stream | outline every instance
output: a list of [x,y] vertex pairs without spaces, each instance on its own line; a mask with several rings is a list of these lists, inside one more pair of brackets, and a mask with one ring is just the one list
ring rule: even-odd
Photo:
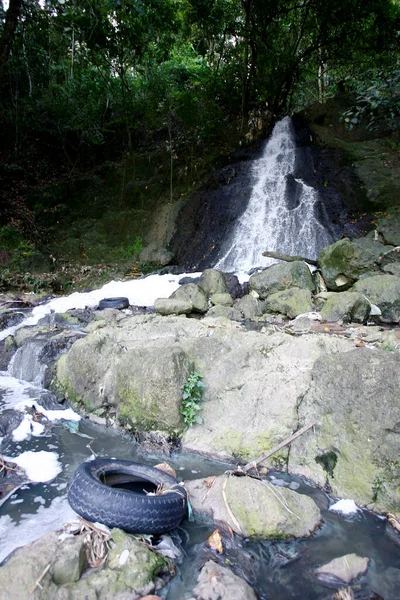
[[[328,509],[335,502],[322,491],[298,478],[275,472],[267,474],[269,481],[279,486],[286,485],[312,497],[321,509],[324,525],[310,539],[290,541],[272,541],[254,542],[224,537],[224,555],[219,555],[207,547],[207,539],[215,527],[185,520],[174,535],[183,551],[183,558],[178,567],[178,575],[159,593],[167,600],[183,600],[190,597],[201,566],[210,557],[222,564],[227,564],[253,586],[262,600],[298,598],[319,599],[330,598],[335,588],[334,584],[327,585],[317,580],[313,572],[315,568],[335,558],[352,552],[371,559],[367,575],[361,579],[358,598],[382,598],[389,600],[398,598],[398,584],[400,569],[400,536],[388,525],[386,520],[366,510],[361,510],[345,515]],[[128,459],[154,465],[162,461],[164,457],[143,455],[133,437],[84,419],[79,420],[72,411],[56,414],[51,411],[52,395],[35,383],[18,380],[7,372],[0,372],[0,413],[21,403],[48,407],[49,424],[42,429],[31,426],[28,431],[21,426],[19,436],[0,438],[0,452],[7,457],[28,456],[30,452],[41,453],[33,455],[37,483],[25,483],[8,498],[0,508],[0,561],[4,560],[16,547],[29,543],[51,530],[61,529],[64,523],[73,520],[75,516],[66,499],[68,485],[75,468],[83,461],[96,457]],[[202,478],[223,473],[230,466],[208,461],[198,456],[177,453],[166,460],[176,469],[179,480]],[[156,280],[158,292],[163,281]],[[38,312],[42,315],[47,309],[42,307]],[[68,303],[64,297],[64,310]]]

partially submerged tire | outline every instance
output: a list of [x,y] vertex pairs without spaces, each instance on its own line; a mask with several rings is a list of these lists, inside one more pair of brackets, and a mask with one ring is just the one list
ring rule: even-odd
[[100,301],[98,307],[99,310],[102,310],[106,308],[123,309],[128,307],[129,305],[129,299],[126,297],[117,297],[113,298],[105,298]]
[[[98,459],[88,462],[82,463],[75,472],[68,493],[68,500],[74,511],[84,518],[92,522],[100,522],[111,528],[116,527],[129,532],[153,534],[158,534],[177,527],[187,512],[187,494],[185,488],[173,477],[164,472],[149,466],[129,461],[121,460]],[[127,489],[123,489],[112,486],[133,483],[150,483],[155,488],[161,488],[161,493],[147,495]]]

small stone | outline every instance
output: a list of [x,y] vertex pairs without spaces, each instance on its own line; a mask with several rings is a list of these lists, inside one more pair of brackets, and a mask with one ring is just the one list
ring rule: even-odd
[[193,590],[193,594],[196,600],[256,600],[256,594],[247,582],[237,576],[228,568],[220,565],[209,560],[202,569],[198,578],[198,584]]
[[315,570],[316,577],[324,583],[335,586],[349,583],[367,572],[369,564],[369,559],[365,557],[360,557],[353,553],[335,559]]

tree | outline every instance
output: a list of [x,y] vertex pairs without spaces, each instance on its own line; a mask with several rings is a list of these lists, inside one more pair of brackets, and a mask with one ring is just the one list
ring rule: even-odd
[[19,17],[21,12],[22,0],[10,0],[9,7],[7,11],[5,23],[0,42],[0,78],[2,77],[12,46]]

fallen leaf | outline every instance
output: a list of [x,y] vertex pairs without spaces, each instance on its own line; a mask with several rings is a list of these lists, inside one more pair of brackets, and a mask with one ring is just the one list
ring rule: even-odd
[[210,488],[211,488],[214,483],[216,479],[216,476],[209,476],[203,480],[207,487]]
[[228,523],[226,521],[222,520],[218,520],[217,522],[223,533],[226,533],[232,540],[234,537],[234,533],[232,529]]
[[217,528],[213,533],[208,539],[208,543],[210,547],[210,548],[216,550],[218,553],[223,554],[222,537],[220,532]]
[[357,343],[354,345],[357,347],[364,347],[365,345],[365,343],[361,341]]
[[322,329],[326,332],[329,332],[330,330],[330,328],[328,327],[324,327],[324,329]]
[[166,462],[163,462],[159,464],[154,467],[164,472],[170,475],[175,478],[176,478],[177,475],[175,470]]

